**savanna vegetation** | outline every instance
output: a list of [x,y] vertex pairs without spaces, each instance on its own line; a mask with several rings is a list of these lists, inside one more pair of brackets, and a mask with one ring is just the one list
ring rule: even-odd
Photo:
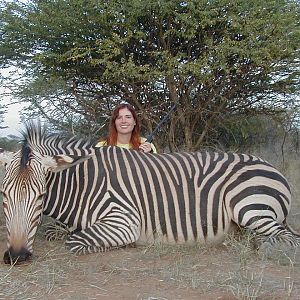
[[205,146],[222,147],[240,147],[239,140],[261,131],[268,119],[261,120],[261,115],[280,121],[283,127],[290,127],[291,121],[295,124],[299,116],[299,8],[298,1],[281,0],[277,1],[234,1],[220,0],[210,1],[196,0],[180,1],[102,0],[0,1],[0,67],[15,66],[22,70],[22,81],[12,77],[6,84],[20,101],[27,104],[22,117],[41,117],[57,129],[98,136],[103,135],[106,131],[105,125],[113,107],[118,101],[125,100],[134,105],[139,112],[145,134],[151,132],[173,104],[177,102],[177,108],[155,138],[160,150],[168,147],[171,151],[181,149],[195,150]]

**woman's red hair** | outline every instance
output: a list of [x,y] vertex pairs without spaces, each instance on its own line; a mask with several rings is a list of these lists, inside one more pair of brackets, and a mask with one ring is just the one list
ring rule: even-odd
[[115,108],[112,114],[110,121],[109,130],[109,134],[107,138],[106,139],[106,144],[109,145],[113,145],[113,146],[117,145],[117,138],[118,134],[116,129],[115,122],[117,118],[119,115],[119,111],[124,108],[128,109],[131,113],[134,119],[136,124],[133,129],[130,141],[130,145],[131,144],[133,149],[138,150],[141,143],[140,140],[140,123],[137,117],[135,110],[131,105],[126,103],[122,103]]

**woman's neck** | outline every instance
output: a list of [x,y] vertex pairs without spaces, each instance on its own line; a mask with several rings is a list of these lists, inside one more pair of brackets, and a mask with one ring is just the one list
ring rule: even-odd
[[126,134],[122,134],[118,133],[117,140],[118,143],[123,144],[129,144],[130,142],[131,137],[131,133]]

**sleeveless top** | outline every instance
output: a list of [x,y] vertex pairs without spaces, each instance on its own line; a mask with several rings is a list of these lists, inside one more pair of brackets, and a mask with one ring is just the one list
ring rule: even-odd
[[[132,145],[130,144],[125,144],[117,143],[117,145],[116,146],[127,149],[132,149]],[[96,145],[96,147],[100,147],[105,146],[107,145],[105,140],[101,140],[103,141],[99,141]],[[150,152],[153,153],[157,153],[156,147],[151,143],[150,143],[152,151]],[[146,138],[142,137],[141,138],[141,144],[145,142],[146,140]]]

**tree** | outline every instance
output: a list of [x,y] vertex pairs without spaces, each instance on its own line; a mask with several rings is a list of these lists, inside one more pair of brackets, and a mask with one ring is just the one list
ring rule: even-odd
[[155,1],[127,0],[99,1],[67,0],[45,1],[33,0],[25,3],[15,1],[2,4],[1,23],[0,64],[16,64],[27,70],[30,81],[26,82],[18,94],[20,99],[28,101],[30,105],[28,113],[32,115],[42,114],[54,124],[81,132],[102,133],[97,131],[109,116],[111,108],[121,99],[125,99],[138,109],[143,122],[145,132],[150,132],[170,108],[173,103],[177,103],[177,108],[159,134],[159,145],[174,150],[181,146],[192,151],[202,146],[215,144],[220,138],[220,133],[228,132],[236,120],[242,121],[248,116],[260,114],[276,114],[299,107],[299,97],[295,96],[299,87],[299,8],[295,1],[245,1],[241,0],[233,1],[218,0],[212,1],[195,0],[183,1]]
[[5,107],[1,105],[0,106],[0,129],[2,129],[6,127],[1,125],[3,122],[4,113],[6,112]]

